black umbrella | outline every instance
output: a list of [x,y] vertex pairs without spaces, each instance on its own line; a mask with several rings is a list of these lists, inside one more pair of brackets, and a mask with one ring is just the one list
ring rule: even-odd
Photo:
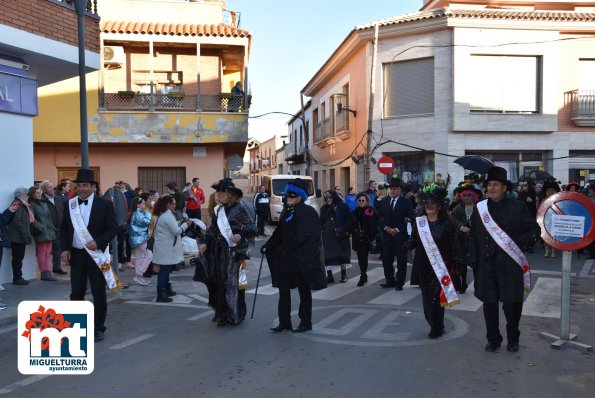
[[486,174],[489,168],[493,167],[494,165],[491,160],[481,156],[471,155],[467,156],[464,156],[457,159],[453,162],[463,167],[464,169],[469,170],[476,172],[480,174]]
[[555,177],[554,177],[550,174],[544,171],[537,170],[536,168],[525,173],[524,176],[527,179],[532,179],[537,181],[554,180],[555,180]]

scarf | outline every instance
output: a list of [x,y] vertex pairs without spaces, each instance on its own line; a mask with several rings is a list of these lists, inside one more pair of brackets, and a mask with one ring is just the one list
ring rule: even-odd
[[25,206],[28,212],[29,217],[29,221],[30,223],[34,223],[35,222],[35,218],[33,213],[30,207],[30,204],[25,200],[19,197],[19,201]]

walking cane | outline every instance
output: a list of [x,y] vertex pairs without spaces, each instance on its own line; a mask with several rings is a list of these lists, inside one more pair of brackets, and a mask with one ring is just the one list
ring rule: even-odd
[[258,275],[255,291],[254,297],[252,310],[251,313],[251,319],[250,317],[251,321],[253,318],[258,290],[261,273],[265,255],[262,253],[261,261],[259,270]]

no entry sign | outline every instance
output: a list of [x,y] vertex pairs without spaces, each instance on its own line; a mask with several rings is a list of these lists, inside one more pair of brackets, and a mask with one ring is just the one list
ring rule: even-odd
[[393,173],[392,172],[394,168],[394,161],[391,157],[387,156],[383,156],[378,160],[377,165],[377,167],[380,172],[387,175],[391,173]]
[[542,237],[546,243],[558,249],[566,251],[578,250],[587,246],[595,239],[595,228],[594,224],[595,212],[595,206],[589,198],[581,194],[573,192],[563,192],[551,196],[542,203],[538,211],[537,220],[542,230]]

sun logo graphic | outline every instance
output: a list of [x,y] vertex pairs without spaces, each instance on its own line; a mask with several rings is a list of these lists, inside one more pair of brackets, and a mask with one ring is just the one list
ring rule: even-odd
[[24,301],[18,305],[18,369],[23,374],[90,374],[94,367],[94,341],[93,337],[94,323],[94,317],[93,304],[86,301]]

